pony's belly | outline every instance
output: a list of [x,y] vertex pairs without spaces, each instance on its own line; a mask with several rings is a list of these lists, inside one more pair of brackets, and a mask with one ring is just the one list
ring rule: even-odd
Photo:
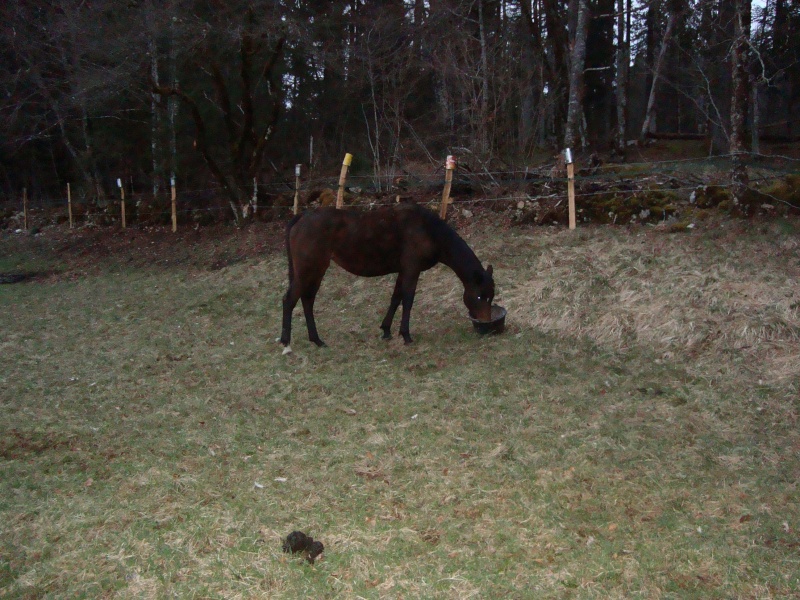
[[399,272],[399,266],[390,261],[374,256],[365,256],[355,257],[337,253],[332,256],[332,260],[338,265],[347,271],[357,276],[370,277],[381,276]]

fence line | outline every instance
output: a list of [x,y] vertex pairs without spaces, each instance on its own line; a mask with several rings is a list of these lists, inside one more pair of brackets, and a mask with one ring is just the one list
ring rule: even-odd
[[[614,179],[607,177],[585,176],[575,176],[575,182],[588,182],[607,181],[613,183],[643,181],[656,176],[652,174],[636,177],[631,174],[627,177]],[[45,207],[62,206],[66,207],[71,200],[65,195],[64,197],[48,198],[41,198],[34,202],[29,196],[28,201],[29,206],[41,208]],[[524,183],[565,184],[569,181],[567,177],[546,178],[511,180],[503,180],[503,183]],[[217,194],[223,193],[225,188],[218,186],[188,190],[177,191],[178,198],[211,193]],[[776,175],[769,176],[752,174],[751,179],[756,179],[760,182],[776,181],[782,179],[787,175],[800,175],[800,172],[769,169],[775,171]],[[316,183],[334,181],[330,179],[317,179],[301,182],[298,192],[310,192],[333,187],[315,185]],[[383,190],[364,188],[365,192],[393,194],[412,191],[427,186],[413,185],[401,189]],[[646,191],[661,191],[695,189],[704,185],[722,185],[724,184],[698,183],[691,186],[670,187],[656,188],[649,187]],[[599,192],[576,192],[576,196],[594,195],[603,193],[637,191],[645,190],[627,190],[616,189]],[[474,184],[473,180],[453,177],[453,185],[459,185]],[[493,197],[495,198],[474,199],[471,201],[480,201],[501,200],[505,197]],[[75,205],[88,204],[72,198],[71,203]],[[119,199],[110,198],[105,201],[109,204],[119,202]],[[259,189],[269,188],[271,184],[258,184]],[[284,190],[287,195],[294,194],[295,188]],[[350,185],[346,189],[361,188],[364,186]],[[134,205],[138,203],[133,197],[127,200]],[[443,183],[440,179],[431,179],[430,182]],[[167,199],[162,199],[165,204]]]
[[[631,195],[661,192],[695,191],[702,185],[671,187],[662,187],[625,190],[621,189],[605,190],[593,192],[575,192],[576,199],[608,195]],[[514,202],[529,201],[533,202],[542,199],[567,196],[563,193],[541,194],[533,196],[529,194],[512,196],[484,197],[464,199],[459,200],[459,203],[470,204],[479,204],[505,202],[510,203]],[[181,209],[176,209],[176,214],[184,215],[202,213],[226,213],[231,211],[230,206],[214,206],[210,207],[197,207]],[[370,208],[374,207],[389,206],[396,204],[396,200],[381,201],[377,200],[370,200],[359,204],[359,206]],[[800,207],[787,201],[751,187],[747,188],[799,211]],[[291,213],[291,206],[287,205],[279,206],[260,206],[261,209],[279,209]],[[154,212],[161,212],[165,219],[169,213],[169,208],[165,206]],[[429,203],[439,203],[433,197]],[[81,217],[75,216],[73,220],[77,221]]]
[[[644,185],[635,189],[576,190],[575,197],[579,199],[611,194],[632,195],[657,192],[684,192],[696,190],[704,185],[728,185],[728,180],[717,183],[700,182],[690,185],[679,179],[681,174],[691,176],[713,163],[728,162],[735,154],[634,163],[615,163],[579,168],[574,180],[579,184],[607,182],[612,186],[624,183]],[[524,188],[512,195],[486,196],[464,198],[464,194],[454,193],[463,201],[477,204],[488,203],[530,201],[565,194],[569,178],[554,163],[533,168],[481,172],[453,171],[452,185],[456,191],[461,185],[482,188],[484,192],[506,187],[533,185],[553,186],[553,194],[528,193]],[[419,175],[405,173],[377,178],[371,175],[350,176],[349,190],[402,195],[425,189],[438,194],[434,189],[443,184],[444,175]],[[800,159],[782,155],[770,155],[759,153],[747,153],[753,162],[747,165],[751,175],[751,189],[792,208],[800,210],[798,206],[752,187],[753,181],[763,184],[782,179],[789,175],[800,175]],[[291,195],[326,189],[336,190],[337,178],[329,176],[261,183],[257,185],[259,192]],[[26,194],[28,210],[61,206],[65,208],[88,203],[77,201],[68,189],[64,198],[33,198]],[[177,191],[178,201],[190,201],[201,195],[218,195],[225,192],[221,185]],[[231,211],[229,206],[178,208],[176,214],[189,214]],[[365,206],[383,206],[395,204],[396,198],[389,200],[378,199],[359,203]],[[668,185],[656,179],[664,176],[673,177],[679,185]],[[168,201],[157,200],[157,206],[165,212],[168,208]],[[791,165],[764,164],[766,160],[790,162]],[[135,198],[144,194],[135,194],[129,201],[132,205],[137,204]],[[110,196],[107,201],[110,206],[116,201]],[[640,170],[644,167],[650,169],[646,174]]]
[[[588,182],[607,181],[616,183],[627,181],[645,180],[662,173],[644,175],[640,173],[617,173],[615,177],[592,175],[575,175],[575,182]],[[410,192],[425,187],[431,187],[435,184],[441,185],[443,180],[438,178],[417,178],[418,181],[429,182],[429,186],[414,184],[382,190],[362,185],[349,185],[346,189],[360,188],[369,193],[397,193]],[[318,178],[301,181],[298,191],[302,193],[335,188],[335,178]],[[533,178],[529,177],[522,179],[503,179],[501,183],[506,185],[519,184],[568,184],[568,177],[545,177]],[[62,205],[67,206],[69,199],[66,195],[62,197],[50,198],[40,198],[34,201],[29,195],[28,201],[30,206],[42,208]],[[751,175],[751,179],[757,179],[764,182],[778,180],[787,175],[800,175],[798,171],[780,169],[769,167],[757,167],[777,173],[773,176]],[[203,194],[224,194],[225,188],[217,186],[178,191],[178,197],[196,196]],[[474,181],[469,178],[454,176],[453,185],[475,185]],[[268,191],[282,184],[271,183],[257,184],[260,191]],[[287,194],[295,193],[294,181],[292,186],[280,191]],[[350,177],[351,180],[366,179],[374,179],[369,176]],[[79,205],[87,203],[73,198],[71,203]],[[135,194],[128,202],[135,204],[139,194]],[[107,202],[118,202],[118,199],[107,198]],[[503,187],[503,185],[494,185],[490,187]],[[694,188],[704,184],[698,183]],[[505,173],[515,173],[513,170]]]
[[[575,176],[576,181],[604,180],[623,177],[632,178],[641,178],[642,172],[635,169],[642,167],[656,168],[660,165],[680,164],[684,166],[679,169],[671,170],[680,173],[689,172],[685,165],[689,163],[702,163],[716,162],[730,158],[735,155],[727,154],[709,157],[634,163],[616,163],[580,168]],[[475,180],[487,176],[495,177],[500,180],[491,183],[495,186],[503,184],[524,183],[567,182],[567,177],[554,174],[553,170],[556,165],[552,164],[535,168],[498,171],[454,172],[454,184],[474,184]],[[349,185],[349,187],[366,187],[375,191],[389,191],[393,181],[400,179],[405,180],[405,189],[409,190],[421,187],[426,184],[441,185],[445,176],[417,175],[410,172],[393,176],[384,176],[377,178],[386,181],[386,189],[375,190],[374,186]],[[301,179],[300,191],[306,191],[319,187],[327,187],[333,189],[337,187],[336,176]],[[275,190],[279,192],[293,193],[295,189],[295,179],[258,183],[259,190]],[[759,163],[747,165],[752,169],[763,169],[787,175],[800,174],[798,171]],[[212,185],[207,187],[181,190],[180,195],[197,194],[213,192],[218,193],[226,189],[219,185]],[[749,154],[756,157],[794,161],[800,164],[800,159],[778,155]],[[375,175],[348,175],[349,181],[375,181]],[[66,197],[52,200],[53,204],[65,201]],[[610,176],[600,172],[614,170]],[[139,191],[135,196],[150,195]],[[49,201],[41,199],[37,203],[42,204]]]

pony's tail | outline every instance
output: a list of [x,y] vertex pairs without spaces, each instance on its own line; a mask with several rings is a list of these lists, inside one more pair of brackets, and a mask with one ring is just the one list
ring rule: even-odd
[[288,275],[289,283],[292,283],[294,276],[294,271],[290,243],[290,234],[292,227],[302,218],[302,214],[298,215],[295,215],[288,223],[286,227],[285,242],[288,261]]

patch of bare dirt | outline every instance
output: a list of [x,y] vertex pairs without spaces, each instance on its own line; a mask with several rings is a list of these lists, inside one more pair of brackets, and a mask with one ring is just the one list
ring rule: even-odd
[[46,268],[33,271],[6,268],[4,273],[0,272],[0,284],[52,278],[74,278],[112,267],[167,268],[178,266],[198,270],[215,270],[283,249],[285,224],[281,222],[269,223],[253,223],[243,228],[225,225],[218,225],[202,228],[186,228],[173,233],[167,228],[133,228],[123,229],[116,227],[68,229],[62,226],[51,226],[41,229],[36,235],[7,233],[0,237],[0,249],[4,254],[28,257],[33,264],[46,264]]

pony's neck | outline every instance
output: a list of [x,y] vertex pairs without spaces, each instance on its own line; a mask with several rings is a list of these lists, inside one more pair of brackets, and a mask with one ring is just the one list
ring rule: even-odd
[[479,260],[473,251],[461,237],[453,230],[448,227],[450,235],[445,236],[445,242],[441,245],[440,262],[452,269],[459,279],[466,285],[468,281],[472,281],[475,272],[482,272],[483,268]]

